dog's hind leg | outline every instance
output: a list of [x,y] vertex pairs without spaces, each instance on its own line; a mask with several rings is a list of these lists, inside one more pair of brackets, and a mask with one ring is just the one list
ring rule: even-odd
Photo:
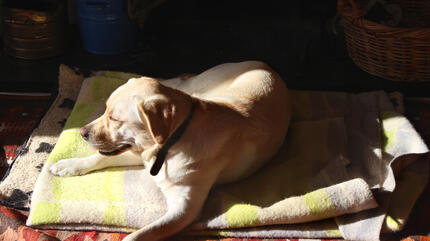
[[133,233],[127,236],[123,241],[155,241],[164,239],[180,231],[192,223],[198,216],[204,203],[210,188],[210,185],[206,186],[205,185],[197,186],[175,186],[177,185],[166,188],[169,190],[162,190],[166,198],[168,209],[164,215],[152,223]]

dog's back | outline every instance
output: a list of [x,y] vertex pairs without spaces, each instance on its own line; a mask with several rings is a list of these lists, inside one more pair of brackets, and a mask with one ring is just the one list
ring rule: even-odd
[[189,79],[171,82],[167,81],[167,84],[197,98],[227,106],[236,111],[243,117],[239,126],[227,122],[224,128],[231,128],[235,135],[240,134],[231,141],[237,141],[230,146],[237,147],[229,151],[228,143],[225,148],[225,155],[231,157],[231,163],[225,167],[218,182],[227,182],[239,179],[252,173],[273,157],[283,142],[289,123],[291,107],[287,88],[280,76],[264,63],[256,61],[247,61],[238,63],[228,63],[216,66],[200,74]]

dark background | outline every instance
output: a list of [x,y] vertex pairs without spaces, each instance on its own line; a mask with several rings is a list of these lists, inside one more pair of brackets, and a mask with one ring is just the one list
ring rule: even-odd
[[272,66],[283,78],[291,89],[358,92],[374,90],[401,91],[407,96],[429,96],[428,83],[395,82],[376,77],[366,73],[354,65],[348,56],[344,41],[341,22],[336,13],[336,0],[277,1],[273,0],[255,1],[232,0],[228,1],[198,0],[167,0],[148,15],[142,28],[139,32],[139,43],[129,52],[117,55],[96,55],[87,53],[82,48],[78,26],[72,23],[67,26],[69,43],[66,53],[56,57],[37,61],[19,60],[0,51],[0,91],[37,92],[47,92],[56,93],[58,68],[60,63],[78,67],[84,70],[115,70],[132,72],[155,77],[170,77],[183,73],[198,73],[219,63],[248,60],[261,60]]
[[[54,98],[57,88],[58,64],[78,67],[84,72],[95,70],[112,70],[132,72],[155,77],[171,77],[183,73],[198,73],[215,65],[226,62],[249,60],[262,60],[272,66],[283,78],[290,89],[358,92],[375,90],[400,91],[407,97],[429,97],[430,83],[395,82],[370,75],[356,67],[347,54],[343,35],[341,22],[336,13],[336,0],[313,0],[293,1],[271,0],[250,1],[238,0],[167,0],[147,16],[143,27],[140,31],[138,44],[129,52],[117,55],[96,55],[87,53],[82,47],[78,26],[74,24],[67,25],[68,49],[61,55],[48,59],[33,61],[17,59],[8,55],[0,49],[0,92],[43,92],[52,93]],[[402,232],[388,235],[388,240],[397,240],[412,234],[429,234],[428,209],[430,186],[419,200]],[[427,105],[409,104],[406,100],[407,112],[424,138],[429,141],[429,114]],[[6,108],[5,116],[15,116]],[[16,115],[20,117],[22,110],[17,108]],[[7,103],[0,101],[4,108]]]

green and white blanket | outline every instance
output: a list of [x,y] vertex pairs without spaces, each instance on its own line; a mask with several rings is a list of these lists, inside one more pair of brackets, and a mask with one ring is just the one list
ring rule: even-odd
[[[355,94],[301,91],[292,91],[293,117],[285,143],[276,157],[265,167],[254,175],[243,181],[214,188],[207,200],[201,218],[184,232],[193,235],[208,235],[246,237],[288,237],[315,238],[340,237],[356,240],[377,240],[382,230],[400,230],[417,198],[425,187],[428,173],[427,162],[423,157],[429,150],[407,119],[395,111],[385,92]],[[79,128],[99,116],[105,110],[104,102],[112,91],[134,75],[116,72],[100,72],[99,75],[85,80],[76,104],[56,145],[45,164],[36,184],[32,199],[30,215],[26,225],[44,228],[91,229],[110,231],[132,231],[149,223],[163,215],[166,209],[164,198],[143,167],[111,168],[76,177],[56,177],[50,174],[49,167],[57,161],[65,158],[86,156],[95,152],[80,138]]]

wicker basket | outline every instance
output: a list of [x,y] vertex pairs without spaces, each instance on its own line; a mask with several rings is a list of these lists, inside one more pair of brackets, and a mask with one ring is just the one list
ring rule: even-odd
[[355,0],[338,0],[338,11],[343,19],[345,36],[348,52],[355,64],[368,73],[387,79],[395,81],[413,81],[417,82],[430,81],[430,27],[428,22],[422,21],[428,19],[428,15],[420,15],[417,19],[418,14],[414,14],[413,9],[418,9],[424,13],[430,14],[430,5],[428,0],[415,1],[409,0],[396,1],[402,7],[404,22],[403,26],[417,26],[415,27],[393,27],[387,26],[368,20],[363,17],[367,12],[359,8],[360,3]]

